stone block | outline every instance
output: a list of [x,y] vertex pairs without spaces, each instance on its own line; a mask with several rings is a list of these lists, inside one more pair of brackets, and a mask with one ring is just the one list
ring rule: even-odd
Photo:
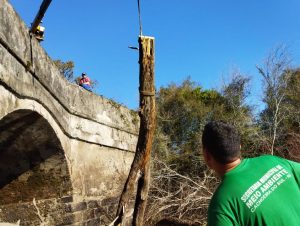
[[69,225],[72,226],[86,226],[86,222],[78,222],[80,223],[76,223]]
[[91,200],[87,202],[88,209],[92,209],[100,207],[99,206],[98,202],[95,200]]
[[39,225],[41,224],[41,221],[22,221],[24,222],[20,222],[20,225],[24,226],[28,226]]
[[110,198],[103,199],[101,203],[102,206],[108,206],[109,204],[109,206],[113,205],[117,205],[119,200],[119,199],[114,197],[110,197]]
[[102,225],[109,225],[115,218],[116,217],[113,218],[106,215],[104,215],[100,217],[100,222],[101,220]]
[[94,210],[92,209],[88,210],[82,212],[83,221],[89,220],[95,218]]
[[71,196],[66,196],[64,197],[63,197],[59,200],[63,203],[68,203],[73,202],[73,197]]
[[60,226],[66,225],[70,225],[74,223],[76,223],[75,220],[75,216],[72,214],[67,214],[63,216],[61,217],[63,218],[57,219],[56,218],[57,222],[56,221],[55,225]]
[[86,226],[99,226],[101,222],[100,223],[100,219],[96,218],[97,219],[93,219],[86,222]]
[[73,212],[72,209],[72,205],[70,204],[68,204],[64,206],[64,211],[67,213],[72,213]]
[[86,202],[79,202],[81,203],[72,204],[72,208],[71,206],[72,210],[72,212],[75,212],[85,210],[87,209],[87,205]]
[[100,207],[96,209],[95,208],[94,213],[95,217],[99,218],[103,216],[107,215],[107,208],[105,207]]
[[29,219],[32,221],[39,220],[39,219],[36,213],[36,209],[34,207],[31,203],[27,203],[19,204],[15,203],[17,204],[13,204],[2,206],[0,206],[1,212],[0,210],[0,215],[1,221],[10,222],[16,222],[17,220],[26,221]]

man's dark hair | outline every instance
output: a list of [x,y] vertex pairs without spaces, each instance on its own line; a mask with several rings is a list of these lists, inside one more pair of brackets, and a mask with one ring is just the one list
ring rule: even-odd
[[203,148],[207,150],[214,158],[216,160],[221,163],[228,163],[237,159],[240,155],[240,137],[238,131],[232,126],[223,122],[219,121],[213,121],[206,124],[203,132],[202,139]]

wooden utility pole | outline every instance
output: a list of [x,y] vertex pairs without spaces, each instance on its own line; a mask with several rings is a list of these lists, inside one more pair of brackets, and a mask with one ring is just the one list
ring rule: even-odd
[[135,156],[119,202],[117,213],[117,221],[116,219],[113,225],[122,224],[125,220],[123,216],[128,203],[133,196],[136,187],[137,194],[136,192],[135,204],[132,223],[133,226],[139,226],[143,225],[144,214],[146,206],[149,187],[150,173],[150,161],[152,145],[154,134],[156,121],[155,98],[154,73],[154,37],[140,36],[139,39],[139,57],[140,69],[139,78],[140,88],[139,86],[140,100],[139,107],[140,125],[138,141]]

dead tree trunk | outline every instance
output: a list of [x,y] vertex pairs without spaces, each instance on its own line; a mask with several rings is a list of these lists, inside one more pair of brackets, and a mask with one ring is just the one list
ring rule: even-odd
[[137,191],[133,216],[132,225],[137,226],[141,226],[143,223],[143,219],[148,195],[150,174],[150,159],[153,139],[154,135],[156,118],[155,105],[154,69],[154,37],[139,36],[139,54],[140,72],[139,79],[140,85],[139,89],[140,95],[140,108],[139,112],[140,120],[140,125],[138,141],[135,156],[126,182],[120,199],[117,214],[117,219],[114,224],[115,225],[124,222],[123,215],[126,207],[135,190],[135,186],[137,185]]

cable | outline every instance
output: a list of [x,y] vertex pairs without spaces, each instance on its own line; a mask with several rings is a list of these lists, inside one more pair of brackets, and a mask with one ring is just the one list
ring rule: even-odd
[[140,5],[140,0],[137,0],[138,4],[138,10],[139,22],[140,36],[142,36],[142,24],[141,20]]

